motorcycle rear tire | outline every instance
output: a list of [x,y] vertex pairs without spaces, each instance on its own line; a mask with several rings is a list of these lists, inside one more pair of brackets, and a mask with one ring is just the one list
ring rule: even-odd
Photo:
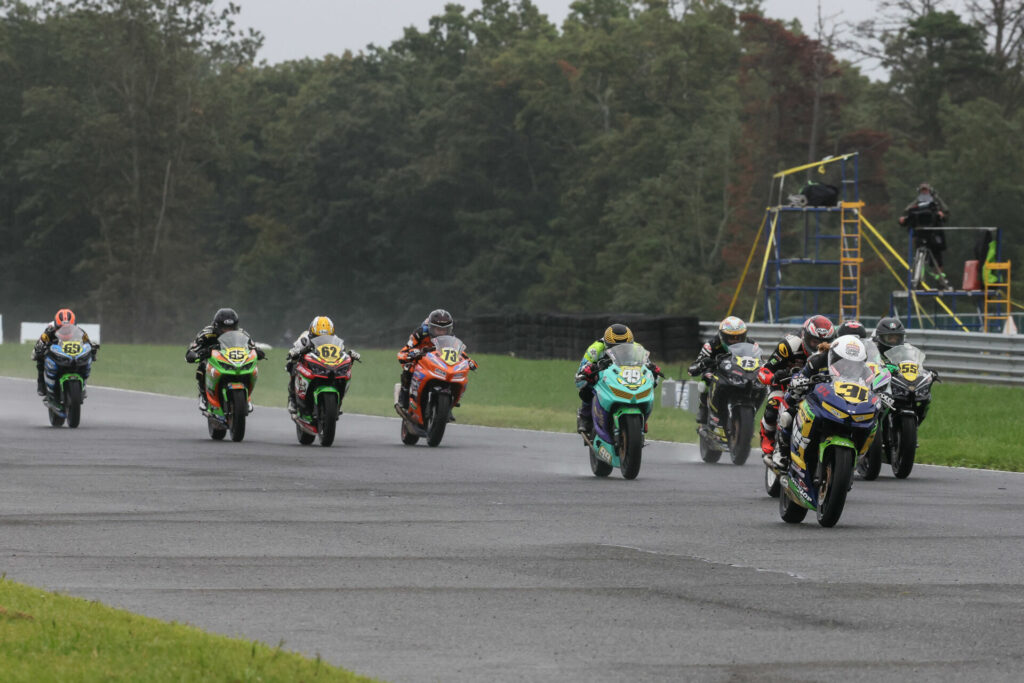
[[750,454],[754,425],[754,409],[750,406],[738,406],[732,413],[729,438],[730,450],[730,456],[733,464],[741,466],[745,464]]
[[248,405],[246,393],[243,389],[233,389],[228,396],[229,409],[228,420],[228,425],[232,441],[236,442],[240,442],[244,439],[246,427],[246,420],[248,413]]
[[898,424],[894,424],[894,433],[899,433],[899,441],[892,463],[893,475],[899,479],[904,479],[908,477],[913,469],[917,443],[917,420],[915,415],[901,415]]
[[48,408],[48,413],[50,425],[54,427],[60,427],[64,425],[65,419],[56,413],[52,408]]
[[408,426],[403,418],[401,428],[401,439],[404,445],[415,445],[418,441],[420,437],[408,430]]
[[428,432],[427,443],[429,447],[436,447],[441,443],[449,418],[451,411],[451,405],[452,399],[450,394],[444,393],[437,393],[434,398],[433,409],[428,420],[427,434]]
[[67,424],[69,428],[77,428],[80,424],[82,400],[82,387],[79,382],[74,380],[66,383],[64,390],[64,397],[65,413],[67,417]]
[[298,441],[301,445],[311,445],[316,438],[316,436],[306,432],[296,425],[296,434]]
[[703,435],[699,435],[699,447],[701,459],[706,463],[713,464],[718,462],[722,454],[722,450],[716,450],[711,444],[709,439]]
[[608,477],[614,468],[609,464],[599,459],[595,456],[592,448],[588,446],[587,448],[590,460],[591,469],[593,474],[598,477]]
[[338,404],[338,395],[330,392],[323,393],[317,406],[318,414],[318,434],[321,446],[329,447],[334,443],[339,409]]
[[211,439],[220,441],[223,440],[228,430],[222,426],[215,426],[214,422],[208,420],[208,431]]
[[776,473],[765,464],[765,490],[768,496],[774,498],[778,498],[780,495],[780,479]]
[[619,454],[620,462],[620,470],[624,479],[633,480],[638,476],[641,465],[644,441],[643,424],[643,417],[638,414],[629,414],[622,417],[620,421],[621,441],[621,449]]
[[780,484],[779,507],[780,518],[786,523],[795,524],[801,523],[805,518],[808,512],[808,508],[804,507],[793,500],[790,496],[788,492],[782,492]]
[[829,528],[835,526],[842,514],[852,478],[852,474],[855,452],[851,448],[835,446],[826,451],[825,457],[821,464],[821,485],[819,491],[817,517],[819,524],[823,527]]
[[[868,481],[872,481],[878,478],[881,469],[884,433],[878,433],[867,453],[860,458],[858,463],[857,470],[863,480]],[[885,430],[884,424],[879,426],[879,431]]]

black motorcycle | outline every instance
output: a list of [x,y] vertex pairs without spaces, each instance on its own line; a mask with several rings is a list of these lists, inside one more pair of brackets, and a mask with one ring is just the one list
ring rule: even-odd
[[[749,456],[754,430],[754,417],[767,394],[767,388],[757,380],[757,372],[762,364],[760,347],[756,344],[745,342],[729,346],[729,355],[721,358],[715,368],[704,374],[708,387],[708,423],[698,425],[701,459],[708,463],[717,463],[723,451],[729,451],[733,464],[743,465]],[[717,427],[711,427],[716,421],[717,417]]]
[[931,387],[935,379],[934,373],[924,368],[925,353],[908,343],[891,348],[885,355],[891,374],[891,405],[886,408],[879,420],[879,434],[868,453],[862,459],[857,471],[864,480],[872,480],[878,477],[883,460],[891,465],[895,477],[903,479],[908,477],[913,467],[916,453],[918,427],[927,414],[931,398]]

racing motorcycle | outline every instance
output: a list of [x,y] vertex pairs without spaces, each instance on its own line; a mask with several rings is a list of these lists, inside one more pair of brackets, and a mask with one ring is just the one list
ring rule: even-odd
[[452,409],[459,404],[467,386],[470,363],[464,356],[465,344],[455,336],[443,335],[432,339],[432,346],[416,359],[412,372],[409,394],[409,409],[404,410],[398,400],[400,384],[395,384],[395,408],[402,420],[400,436],[405,445],[415,445],[420,438],[425,438],[429,447],[437,447],[441,442],[448,422],[453,421]]
[[207,407],[201,413],[207,418],[210,438],[221,441],[230,430],[232,441],[239,442],[244,439],[247,417],[252,411],[251,397],[258,375],[256,350],[250,347],[250,338],[242,331],[232,330],[219,335],[217,347],[212,348],[205,369],[205,384]]
[[866,481],[878,478],[883,461],[890,463],[895,478],[903,479],[908,477],[913,467],[916,454],[918,426],[926,416],[931,401],[931,386],[935,380],[934,373],[924,369],[925,353],[909,343],[894,347],[885,353],[885,358],[893,369],[891,384],[891,401],[887,402],[879,418],[879,434],[868,453],[861,458],[857,471]]
[[312,349],[297,360],[291,376],[295,392],[297,411],[292,417],[296,425],[296,434],[300,444],[308,445],[318,438],[322,447],[332,446],[335,438],[337,421],[341,413],[341,405],[350,381],[353,358],[345,348],[343,340],[333,335],[323,335],[312,339]]
[[631,480],[637,477],[640,469],[648,419],[653,409],[657,379],[647,365],[650,353],[637,343],[615,345],[607,350],[597,363],[598,376],[594,386],[594,397],[591,403],[593,426],[591,432],[581,434],[588,450],[592,472],[596,477],[607,477],[615,466],[619,468],[624,479]]
[[699,424],[698,429],[701,458],[705,463],[717,463],[723,451],[729,451],[733,464],[744,465],[749,455],[754,428],[754,417],[761,403],[767,395],[767,388],[757,380],[757,372],[761,365],[761,351],[757,344],[745,342],[729,346],[730,353],[719,361],[716,368],[706,373],[709,394],[707,398],[709,416],[717,416],[719,427],[712,429],[709,424]]
[[82,404],[86,396],[85,388],[98,347],[85,340],[85,333],[76,325],[63,325],[55,331],[53,342],[47,350],[44,362],[44,375],[46,387],[46,394],[43,400],[48,410],[50,424],[55,427],[61,427],[66,421],[69,428],[77,428],[80,423]]
[[[774,470],[780,485],[779,514],[786,523],[801,523],[809,510],[815,510],[820,526],[831,527],[838,522],[844,508],[857,456],[868,450],[875,435],[877,414],[882,399],[869,388],[875,375],[865,362],[841,358],[829,364],[827,371],[812,379],[818,384],[801,400],[791,427],[790,464],[786,470],[778,471],[770,455],[764,457],[765,464]],[[790,391],[797,387],[795,377],[790,384]]]

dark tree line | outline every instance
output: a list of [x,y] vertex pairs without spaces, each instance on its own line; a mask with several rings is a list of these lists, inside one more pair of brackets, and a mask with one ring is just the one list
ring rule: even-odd
[[[882,61],[889,78],[875,82],[835,55],[836,38],[819,24],[787,25],[764,16],[757,1],[577,0],[563,26],[556,27],[528,0],[485,0],[480,11],[449,5],[422,31],[411,28],[389,47],[274,65],[254,64],[261,37],[236,25],[236,10],[215,11],[212,0],[0,0],[0,308],[10,327],[69,304],[85,319],[102,322],[108,341],[182,340],[221,306],[234,305],[248,328],[273,342],[320,311],[332,315],[353,338],[366,329],[411,324],[439,304],[461,316],[508,312],[621,311],[722,316],[763,213],[772,172],[831,154],[861,152],[861,186],[870,217],[901,245],[894,219],[921,179],[933,182],[954,208],[958,224],[1000,225],[1013,246],[1024,187],[1022,1],[973,0],[965,16],[944,9],[941,2],[888,2],[884,22],[859,28],[858,44]],[[880,307],[893,284],[871,277],[866,307]]]

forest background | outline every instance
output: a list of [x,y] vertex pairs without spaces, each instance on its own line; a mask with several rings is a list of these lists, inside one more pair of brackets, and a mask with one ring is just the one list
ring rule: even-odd
[[[859,152],[860,191],[866,214],[902,252],[907,237],[895,220],[923,180],[931,181],[952,209],[954,225],[1002,227],[1005,257],[1021,262],[1020,210],[1024,196],[1024,0],[971,0],[961,15],[936,0],[882,0],[877,21],[851,28],[810,13],[804,25],[771,20],[754,0],[578,0],[561,28],[553,25],[527,0],[485,0],[480,11],[449,4],[423,31],[412,28],[388,47],[272,65],[254,62],[261,36],[236,24],[237,8],[218,11],[211,0],[0,0],[0,309],[11,341],[21,320],[46,320],[58,307],[73,306],[81,320],[102,323],[105,342],[187,342],[221,305],[237,308],[245,328],[273,344],[301,329],[315,313],[332,315],[344,335],[357,341],[372,329],[414,326],[431,308],[446,307],[459,317],[499,313],[626,312],[719,318],[724,315],[762,219],[773,172],[831,155]],[[882,315],[896,283],[877,261],[867,259],[862,311]],[[873,79],[839,54],[869,57],[882,66]],[[805,281],[836,285],[837,273],[830,269],[797,275]],[[947,268],[956,282],[965,253],[950,251]],[[739,313],[746,317],[757,282],[748,278]],[[804,229],[794,222],[783,231],[792,238]]]

